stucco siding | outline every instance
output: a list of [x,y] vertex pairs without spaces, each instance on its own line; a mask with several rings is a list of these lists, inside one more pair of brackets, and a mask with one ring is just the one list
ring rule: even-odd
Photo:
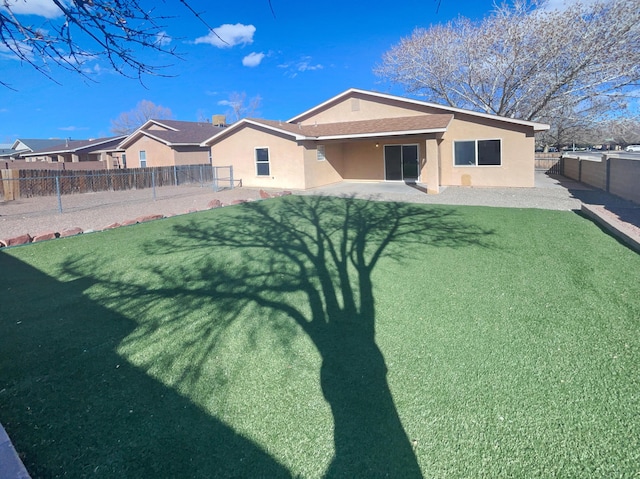
[[443,110],[437,110],[423,106],[404,103],[398,101],[385,99],[376,99],[375,101],[362,95],[354,95],[354,97],[346,98],[341,101],[332,104],[303,118],[299,122],[306,125],[317,123],[328,123],[353,121],[379,119],[380,118],[392,118],[419,115],[427,113],[442,114]]
[[[214,144],[211,148],[212,162],[214,166],[223,166],[234,165],[234,178],[242,180],[242,185],[249,187],[297,189],[305,189],[304,158],[304,147],[287,137],[276,135],[271,132],[254,127],[244,126],[227,137],[223,141]],[[255,152],[256,148],[269,148],[270,176],[258,176],[256,171]]]
[[[472,120],[461,115],[456,115],[444,136],[440,148],[441,167],[440,176],[442,186],[525,187],[534,187],[534,150],[535,144],[534,137],[530,128],[524,126],[512,125],[510,129],[503,128],[505,123],[476,117]],[[454,141],[477,140],[501,140],[501,166],[455,166],[454,161]]]
[[312,188],[342,181],[343,159],[343,148],[341,143],[318,143],[324,146],[325,152],[325,160],[318,160],[317,144],[309,141],[304,147],[304,160],[305,188]]
[[174,153],[171,148],[164,144],[146,136],[142,136],[125,149],[127,161],[127,167],[132,168],[140,168],[140,151],[146,151],[146,167],[169,166],[174,165]]
[[208,164],[209,164],[209,149],[207,148],[196,146],[176,146],[174,149],[174,160],[176,165]]
[[353,142],[344,144],[344,163],[343,176],[345,180],[384,180],[384,171],[383,148],[382,143],[376,148],[376,142],[367,142]]

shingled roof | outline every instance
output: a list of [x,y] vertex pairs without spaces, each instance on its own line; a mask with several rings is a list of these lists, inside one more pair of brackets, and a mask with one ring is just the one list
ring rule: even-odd
[[[192,122],[172,120],[150,120],[140,128],[123,140],[119,146],[125,147],[142,136],[146,136],[157,140],[169,146],[189,145],[194,146],[198,146],[206,139],[219,133],[223,128],[214,126],[210,123],[206,122]],[[167,130],[153,129],[148,128],[153,124],[167,128]]]
[[117,136],[115,137],[108,137],[86,140],[57,140],[60,142],[45,148],[28,153],[23,153],[22,156],[26,157],[31,156],[35,156],[51,154],[74,153],[83,150],[90,150],[92,151],[104,149],[116,149],[118,144],[125,136]]
[[445,131],[449,123],[453,118],[453,114],[434,114],[405,117],[387,118],[344,122],[304,125],[257,119],[251,120],[256,123],[291,133],[297,136],[303,136],[307,139],[329,139],[396,135],[403,134],[411,134],[428,132]]

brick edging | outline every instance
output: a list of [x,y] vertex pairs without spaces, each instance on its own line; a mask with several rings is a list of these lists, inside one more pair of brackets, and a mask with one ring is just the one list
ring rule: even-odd
[[582,214],[594,221],[630,247],[640,253],[640,236],[624,231],[624,223],[613,216],[605,213],[604,208],[600,206],[582,204],[581,209]]
[[[32,236],[28,233],[10,238],[4,239],[0,239],[0,248],[24,245],[36,242],[77,235],[90,232],[104,231],[116,228],[165,218],[169,217],[161,214],[151,214],[120,222],[122,223],[112,223],[99,230],[89,230],[85,231],[78,227],[68,228],[59,232],[51,231],[42,232]],[[228,206],[217,199],[213,199],[208,203],[206,207],[200,210],[194,209],[188,211],[183,214],[185,214]],[[263,190],[259,190],[260,199],[264,199],[292,195],[291,191],[283,191],[271,194]],[[256,200],[239,199],[232,201],[230,205],[236,205]]]

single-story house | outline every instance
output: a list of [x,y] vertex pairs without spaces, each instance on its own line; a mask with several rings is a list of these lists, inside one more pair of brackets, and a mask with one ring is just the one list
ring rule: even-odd
[[244,186],[271,188],[306,189],[347,180],[419,182],[426,185],[428,193],[438,193],[441,186],[534,187],[534,134],[547,129],[548,125],[476,112],[392,95],[356,89],[350,89],[284,122],[259,119],[244,119],[206,139],[201,145],[211,147],[212,165],[217,166],[233,165],[235,177],[241,179]]
[[204,140],[220,132],[224,129],[207,122],[194,122],[150,119],[139,128],[124,139],[120,144],[120,148],[124,150],[126,166],[130,168],[169,166],[195,164],[209,164],[209,148],[201,145]]
[[6,148],[2,148],[2,152],[0,152],[0,159],[5,160],[14,160],[21,159],[22,155],[30,153],[34,151],[43,150],[60,144],[64,140],[57,138],[59,139],[16,139],[11,145],[5,145]]
[[109,168],[114,167],[119,167],[118,160],[120,156],[121,152],[117,146],[125,136],[118,136],[114,137],[110,137],[86,140],[58,140],[57,144],[38,150],[19,155],[27,161],[68,162],[107,161]]

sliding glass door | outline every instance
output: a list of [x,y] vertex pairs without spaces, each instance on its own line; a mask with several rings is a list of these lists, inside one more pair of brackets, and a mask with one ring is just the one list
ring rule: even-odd
[[384,151],[385,173],[385,179],[392,181],[417,181],[419,174],[418,149],[418,144],[413,144],[409,145],[384,145]]

